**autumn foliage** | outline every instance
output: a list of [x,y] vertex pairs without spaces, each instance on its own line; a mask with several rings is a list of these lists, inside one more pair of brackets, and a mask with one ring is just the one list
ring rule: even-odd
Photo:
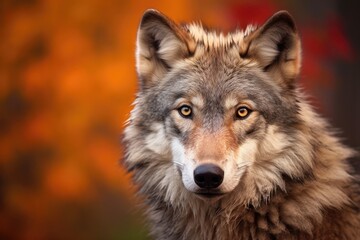
[[[38,0],[21,0],[13,1],[3,0],[0,4],[0,96],[1,111],[0,118],[0,239],[145,239],[145,229],[136,210],[136,198],[128,176],[119,163],[122,156],[121,145],[121,131],[129,113],[136,89],[136,80],[134,52],[137,26],[144,10],[151,7],[159,9],[177,21],[203,20],[205,24],[228,30],[236,26],[244,26],[249,23],[261,23],[274,12],[283,8],[297,9],[295,5],[280,5],[280,1],[240,1],[163,1]],[[294,16],[299,19],[304,47],[303,85],[315,93],[320,89],[331,91],[334,83],[333,72],[325,67],[331,59],[352,60],[351,47],[343,33],[341,22],[335,12],[310,23],[301,18],[302,13],[294,11]]]

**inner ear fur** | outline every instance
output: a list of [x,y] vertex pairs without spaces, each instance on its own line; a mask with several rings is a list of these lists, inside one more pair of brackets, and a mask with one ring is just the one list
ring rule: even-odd
[[137,43],[136,60],[137,72],[141,82],[141,86],[144,87],[151,86],[161,79],[172,67],[177,61],[188,57],[192,55],[195,49],[195,44],[193,40],[189,35],[185,29],[175,23],[157,10],[149,9],[144,14],[141,20],[137,35]]
[[293,19],[287,11],[279,11],[270,18],[259,28],[255,31],[249,34],[244,40],[245,43],[240,51],[240,56],[244,58],[251,58],[258,62],[265,72],[269,72],[276,81],[287,84],[292,82],[299,74],[301,63],[301,44],[297,29]]

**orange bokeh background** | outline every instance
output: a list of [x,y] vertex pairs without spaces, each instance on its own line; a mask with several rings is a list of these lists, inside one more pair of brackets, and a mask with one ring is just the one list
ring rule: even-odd
[[[156,8],[178,22],[201,20],[207,25],[227,30],[237,26],[243,27],[250,23],[261,23],[277,10],[288,9],[298,21],[302,33],[304,58],[302,85],[316,97],[315,105],[327,116],[336,116],[331,104],[335,101],[334,90],[337,86],[337,75],[331,67],[339,61],[350,64],[356,62],[352,44],[345,32],[336,7],[331,7],[317,18],[315,13],[308,13],[311,3],[288,3],[284,1],[198,1],[182,0],[170,1],[60,0],[2,0],[0,7],[0,108],[0,239],[146,239],[146,226],[137,207],[138,201],[129,177],[119,163],[122,156],[121,133],[125,122],[128,117],[137,87],[134,52],[137,27],[145,8]],[[359,136],[355,133],[355,143]]]

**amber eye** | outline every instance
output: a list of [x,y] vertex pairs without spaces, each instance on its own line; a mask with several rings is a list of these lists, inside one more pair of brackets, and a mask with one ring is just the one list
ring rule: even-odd
[[187,105],[185,105],[181,106],[178,110],[178,111],[182,117],[187,118],[191,117],[192,113],[192,111],[191,107]]
[[245,107],[240,107],[239,109],[238,107],[237,113],[237,117],[241,119],[243,119],[247,117],[251,112],[251,110],[249,108]]

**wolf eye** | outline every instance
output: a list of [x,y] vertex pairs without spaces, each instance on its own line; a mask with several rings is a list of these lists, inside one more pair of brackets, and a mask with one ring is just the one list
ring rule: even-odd
[[187,118],[191,117],[192,113],[192,111],[191,107],[187,105],[182,105],[184,106],[181,106],[178,110],[179,113],[182,117]]
[[240,107],[239,109],[238,107],[237,113],[237,117],[240,119],[245,119],[251,112],[252,111],[248,108],[246,107]]

